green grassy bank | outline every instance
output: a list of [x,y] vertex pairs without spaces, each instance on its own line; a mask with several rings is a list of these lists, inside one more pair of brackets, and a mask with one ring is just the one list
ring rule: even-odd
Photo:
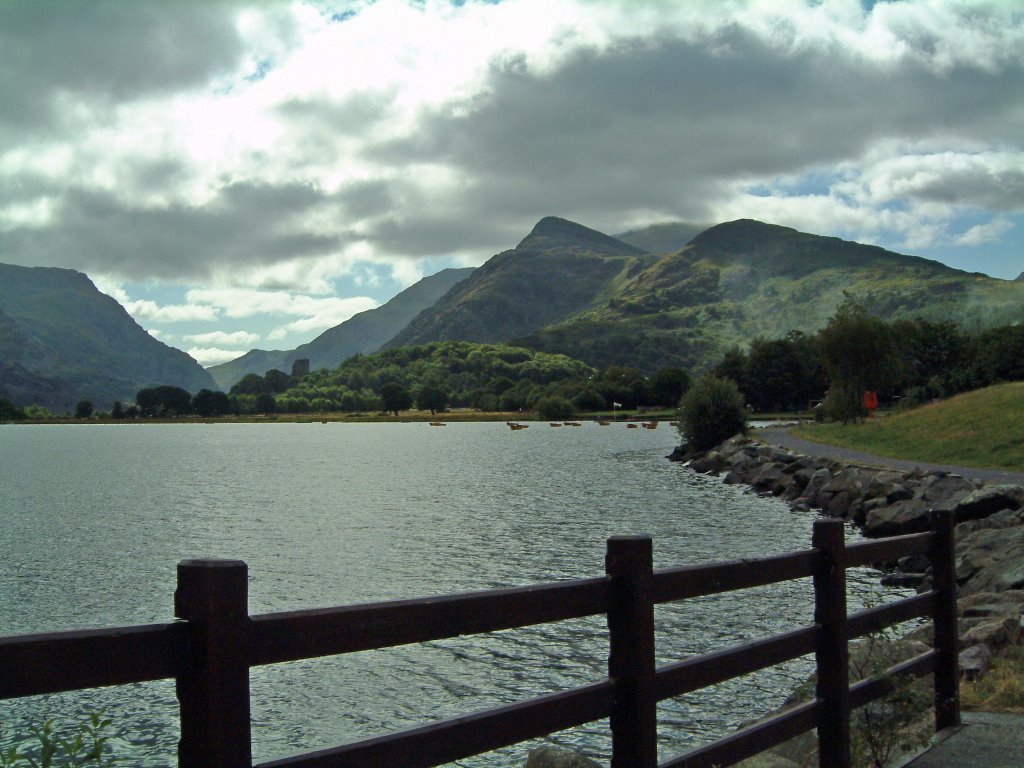
[[883,416],[858,424],[811,424],[794,429],[794,434],[810,440],[847,447],[894,458],[977,467],[1024,471],[1024,381],[988,387],[915,409]]

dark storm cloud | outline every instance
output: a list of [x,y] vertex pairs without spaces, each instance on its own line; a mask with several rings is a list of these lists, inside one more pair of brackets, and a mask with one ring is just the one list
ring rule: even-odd
[[492,255],[491,251],[501,251],[512,247],[528,233],[529,229],[523,230],[519,222],[504,217],[500,220],[484,222],[463,215],[463,209],[454,209],[450,215],[420,216],[415,214],[391,217],[374,226],[368,238],[380,252],[418,257],[442,256],[466,250],[478,250],[481,257]]
[[531,74],[518,65],[492,70],[485,99],[431,115],[413,137],[369,149],[373,158],[394,164],[432,162],[447,164],[472,181],[472,191],[461,200],[467,217],[486,223],[488,211],[566,212],[588,222],[610,222],[627,210],[670,210],[683,217],[703,218],[723,187],[736,180],[802,172],[821,164],[857,159],[872,143],[889,138],[912,140],[960,133],[983,139],[997,136],[1019,101],[1010,97],[1024,79],[1020,66],[994,74],[964,67],[939,75],[912,61],[895,64],[872,63],[837,49],[811,49],[795,55],[781,52],[735,27],[697,44],[673,39],[624,43],[606,53],[585,51],[550,75]]
[[83,99],[96,109],[150,93],[163,93],[201,83],[236,64],[244,51],[234,25],[236,3],[177,0],[172,4],[107,0],[5,0],[0,3],[0,56],[5,64],[0,69],[0,127],[22,131],[56,128],[64,117],[60,99],[64,96]]
[[73,188],[62,196],[56,221],[45,227],[17,227],[0,233],[0,253],[15,263],[30,265],[65,266],[84,270],[120,274],[130,279],[203,277],[218,269],[264,265],[292,258],[332,253],[343,245],[339,237],[314,234],[298,234],[279,225],[292,215],[300,215],[333,202],[306,184],[271,187],[242,182],[223,189],[219,197],[202,207],[172,206],[158,209],[133,206],[106,192]]
[[951,169],[922,185],[916,194],[922,199],[937,202],[966,204],[999,212],[1011,212],[1024,209],[1024,168],[1018,167],[991,168],[977,164],[965,167]]
[[346,216],[351,219],[361,219],[383,215],[394,209],[395,201],[391,184],[385,181],[372,180],[348,184],[337,193],[336,197],[344,209]]

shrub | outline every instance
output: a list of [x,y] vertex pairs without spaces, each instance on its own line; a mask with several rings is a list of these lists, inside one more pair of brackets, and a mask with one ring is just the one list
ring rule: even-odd
[[864,404],[864,393],[862,388],[855,384],[846,384],[836,383],[831,386],[824,402],[824,407],[827,417],[845,424],[854,421],[863,420],[867,413]]
[[39,744],[35,750],[12,746],[0,750],[0,768],[50,768],[57,765],[72,768],[88,766],[112,766],[115,760],[106,749],[110,737],[107,732],[112,722],[102,710],[88,715],[87,722],[81,723],[70,738],[65,738],[55,732],[54,719],[47,720],[43,725],[28,728]]
[[735,383],[728,379],[721,379],[709,374],[699,378],[680,400],[677,414],[679,434],[692,450],[708,450],[737,434],[744,433],[747,427],[745,402]]

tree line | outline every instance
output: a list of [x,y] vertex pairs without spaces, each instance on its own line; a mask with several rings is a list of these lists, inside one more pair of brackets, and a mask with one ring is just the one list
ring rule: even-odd
[[822,401],[822,409],[831,418],[846,421],[864,416],[863,393],[874,390],[882,400],[897,401],[911,406],[1000,382],[1024,379],[1024,326],[1007,326],[971,333],[960,328],[952,321],[936,322],[920,319],[880,320],[852,297],[842,304],[823,329],[813,336],[795,331],[780,339],[755,338],[745,351],[737,347],[728,350],[713,371],[716,376],[733,380],[751,408],[758,412],[787,412],[805,410],[815,401]]
[[[562,418],[574,413],[646,407],[675,407],[692,383],[688,371],[666,366],[651,377],[632,367],[613,365],[600,371],[567,356],[508,345],[449,341],[353,356],[333,370],[322,369],[297,377],[275,370],[245,376],[226,393],[204,389],[194,395],[179,387],[161,386],[140,389],[133,404],[115,403],[109,413],[95,413],[91,401],[79,401],[74,414],[76,418],[163,418],[188,415],[207,417],[272,413],[373,412],[397,413],[414,407],[434,413],[449,408],[471,408],[487,411],[537,411],[544,418]],[[734,346],[710,372],[717,378],[733,380],[749,409],[760,413],[802,411],[823,400],[818,412],[845,421],[864,416],[863,393],[875,390],[881,399],[912,405],[1005,381],[1024,380],[1024,326],[1007,326],[969,333],[951,321],[936,322],[919,319],[880,320],[851,297],[839,307],[824,329],[812,335],[794,331],[779,339],[755,338],[745,350]],[[38,406],[18,407],[0,398],[0,421],[52,418],[53,414]]]

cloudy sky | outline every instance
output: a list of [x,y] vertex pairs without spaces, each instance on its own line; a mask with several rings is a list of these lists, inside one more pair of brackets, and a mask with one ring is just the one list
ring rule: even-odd
[[290,349],[444,266],[474,265],[515,244],[545,215],[559,215],[609,233],[665,221],[718,222],[748,217],[875,244],[1010,280],[1024,268],[1024,4],[1008,0],[906,0],[895,2],[767,0],[361,0],[273,2],[2,0],[0,21],[0,262],[81,269],[153,334],[209,365],[231,359],[252,347]]

